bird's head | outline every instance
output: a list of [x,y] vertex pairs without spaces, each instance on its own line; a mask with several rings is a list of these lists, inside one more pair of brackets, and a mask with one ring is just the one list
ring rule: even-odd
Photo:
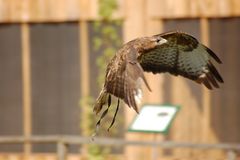
[[163,38],[160,36],[154,36],[150,37],[144,37],[139,39],[138,42],[139,42],[138,45],[139,43],[138,47],[140,47],[139,49],[143,51],[154,49],[154,48],[163,44],[167,43],[167,40]]

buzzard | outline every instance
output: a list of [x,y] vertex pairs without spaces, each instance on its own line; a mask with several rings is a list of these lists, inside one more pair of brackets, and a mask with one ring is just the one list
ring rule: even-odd
[[119,99],[123,100],[129,107],[134,109],[138,113],[137,103],[141,98],[142,92],[141,87],[141,83],[145,84],[149,91],[151,91],[149,84],[144,76],[144,72],[151,72],[154,74],[167,72],[173,75],[177,76],[179,75],[194,81],[207,87],[208,89],[219,88],[219,83],[223,83],[223,79],[213,64],[213,62],[222,63],[216,54],[212,50],[200,43],[199,43],[197,39],[190,35],[182,32],[169,32],[160,34],[149,37],[144,37],[135,39],[123,45],[111,60],[107,66],[104,85],[95,103],[93,111],[97,114],[101,111],[102,107],[106,104],[108,105],[107,109],[102,114],[96,125],[97,129],[101,121],[107,113],[111,103],[111,96],[114,96],[118,98],[117,105],[113,120],[108,129],[109,130],[114,123],[119,107]]

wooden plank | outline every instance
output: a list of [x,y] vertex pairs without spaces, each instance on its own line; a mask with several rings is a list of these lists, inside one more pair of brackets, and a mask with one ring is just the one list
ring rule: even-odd
[[[210,92],[206,87],[202,86],[202,95],[203,93],[202,100],[202,133],[201,142],[211,142],[213,138],[212,139],[212,134],[210,137],[211,132],[211,128],[210,124],[211,118],[211,108],[210,110],[211,104],[211,96]],[[209,46],[209,22],[207,18],[201,18],[200,21],[200,25],[201,41],[204,45]],[[205,152],[207,153],[205,154],[209,156],[209,152]]]
[[[125,7],[128,12],[126,16],[127,18],[124,24],[124,30],[125,36],[124,38],[126,42],[131,40],[137,37],[139,37],[161,33],[163,29],[162,21],[152,19],[148,16],[149,8],[144,6],[148,6],[148,1],[144,0],[139,0],[137,3],[132,1],[126,1],[126,5]],[[146,103],[150,103],[159,104],[163,103],[163,93],[162,86],[164,81],[164,77],[154,75],[150,73],[146,75],[147,79],[153,91],[149,92],[146,87],[145,88],[143,84],[144,93],[143,100],[142,104]],[[125,154],[127,157],[127,159],[152,159],[157,157],[156,153],[161,154],[162,149],[157,149],[155,150],[152,146],[151,148],[147,147],[141,148],[128,146],[125,150]],[[159,141],[163,140],[163,136],[159,134],[154,134],[132,133],[127,133],[126,138],[130,140],[141,140],[143,139],[151,141]],[[128,127],[132,120],[136,116],[136,112],[130,111],[126,106],[125,113],[127,119],[126,126]],[[140,154],[136,154],[136,152],[139,153]]]
[[85,97],[89,96],[89,55],[88,46],[89,48],[88,41],[88,32],[87,23],[86,21],[82,21],[79,23],[80,35],[80,63],[81,61],[80,66],[81,64],[80,69],[81,73],[80,74],[82,75],[81,84],[82,87],[81,94],[84,98]]
[[[215,143],[219,142],[218,136],[217,136],[212,128],[211,123],[212,111],[211,98],[212,100],[211,91],[209,90],[205,87],[203,87],[203,95],[202,99],[203,103],[202,122],[202,143]],[[204,45],[209,46],[209,38],[210,40],[209,34],[210,36],[209,29],[209,20],[206,18],[201,18],[200,22],[201,28],[201,40]],[[223,153],[220,151],[214,151],[210,152],[206,152],[206,155],[209,157],[216,157],[214,156],[222,157],[224,153]]]
[[[146,15],[144,10],[145,0],[139,0],[131,1],[125,0],[125,4],[126,14],[127,19],[124,21],[123,28],[124,42],[127,42],[133,39],[144,35],[145,29],[145,25],[144,21]],[[126,158],[126,159],[130,160],[141,159],[149,159],[144,151],[145,148],[140,148],[136,146],[128,146],[124,148],[124,154]],[[124,113],[126,118],[125,120],[125,124],[126,128],[130,125],[133,119],[136,115],[136,112],[135,112],[126,105],[124,108]],[[126,132],[125,137],[128,140],[138,140],[143,139],[141,133],[134,133]],[[144,137],[147,138],[147,136]]]
[[231,7],[232,5],[232,11],[234,15],[240,15],[240,7],[239,7],[240,5],[240,1],[238,0],[232,0]]
[[[217,150],[220,151],[224,151],[224,153],[229,152],[230,150],[232,156],[237,153],[240,149],[240,145],[238,144],[216,143],[191,143],[187,142],[165,141],[156,141],[142,140],[144,139],[138,140],[129,140],[118,138],[103,138],[100,137],[95,139],[94,144],[110,146],[135,146],[140,147],[144,149],[147,147],[153,147],[169,149],[173,149],[180,148],[183,150],[189,148],[197,150],[202,153],[203,153],[204,156],[199,157],[199,156],[194,158],[196,159],[201,158],[205,159],[208,158],[209,160],[209,156],[206,156],[206,152],[213,151],[213,152]],[[59,147],[60,150],[61,148],[64,154],[66,147],[61,145],[65,145],[69,146],[74,145],[80,145],[92,143],[91,139],[90,137],[74,136],[48,136],[44,135],[46,136],[34,136],[30,137],[27,139],[29,142],[34,143],[53,143],[57,144],[61,143]],[[1,144],[5,144],[24,143],[26,140],[23,136],[8,136],[4,137],[0,137],[0,142]],[[193,159],[193,155],[189,156],[185,156],[181,155],[179,156],[168,157],[166,158],[172,159],[176,157],[176,158],[180,159],[184,158],[185,159]],[[227,155],[220,155],[222,156],[217,156],[219,160],[220,159],[225,159],[223,158]],[[214,154],[212,159],[216,158],[216,154],[215,156]],[[61,158],[65,156],[61,154]],[[165,159],[165,156],[160,158]],[[69,159],[69,152],[67,156]],[[32,155],[29,157],[31,158],[34,156]],[[10,154],[6,154],[7,157]],[[126,159],[126,156],[123,157]],[[2,153],[0,156],[3,155]],[[139,154],[139,152],[136,153]],[[59,154],[60,156],[60,151]]]
[[80,0],[79,3],[79,7],[81,11],[81,14],[79,14],[79,18],[83,19],[84,20],[88,19],[86,18],[91,14],[89,13],[91,9],[90,8],[91,4],[89,3],[93,1],[84,0]]
[[[23,129],[23,133],[25,137],[30,137],[32,133],[32,121],[31,116],[32,118],[31,111],[32,113],[31,100],[31,73],[30,54],[30,44],[29,35],[29,25],[24,23],[24,24],[21,25],[21,30],[22,36],[21,34],[22,42],[22,61],[23,85]],[[27,158],[30,155],[31,151],[31,145],[29,142],[25,142],[24,145],[24,154]]]
[[156,146],[164,148],[192,148],[202,150],[210,149],[215,150],[213,149],[223,150],[230,151],[228,150],[240,151],[240,144],[232,143],[194,143],[183,141],[179,142],[173,141],[151,141],[140,139],[142,140],[127,140],[123,138],[98,137],[96,137],[93,142],[91,137],[81,136],[71,136],[73,135],[68,136],[52,135],[51,136],[47,135],[43,135],[39,136],[32,136],[28,138],[26,138],[23,136],[1,136],[0,138],[0,142],[1,144],[16,143],[24,143],[25,139],[33,143],[55,143],[57,144],[58,142],[70,145],[79,145],[92,143],[104,145],[117,146],[125,146],[129,145],[145,147],[143,146]]
[[[211,126],[211,116],[213,115],[211,112],[212,103],[211,102],[212,97],[210,92],[212,92],[205,87],[202,87],[203,91],[203,95],[202,99],[203,103],[202,120],[202,143],[215,143],[219,141],[217,136],[218,135],[214,134],[214,131]],[[209,33],[209,20],[206,18],[201,18],[200,20],[201,38],[202,43],[206,45],[207,46],[209,46],[209,38],[210,40]],[[220,152],[222,151],[218,151],[214,150],[216,151],[211,151],[204,153],[209,157],[222,157],[224,153]]]
[[[31,22],[35,23],[46,22],[60,22],[77,21],[80,19],[89,19],[87,20],[99,19],[98,12],[98,1],[94,0],[89,1],[87,0],[33,0],[35,1],[29,0],[20,0],[22,1],[14,0],[10,0],[6,1],[4,0],[0,0],[0,10],[1,8],[0,17],[0,23],[12,23]],[[119,7],[114,14],[113,17],[118,19],[123,17],[124,13],[123,2],[122,0],[118,0]]]
[[193,18],[206,17],[210,18],[215,17],[226,17],[239,16],[240,9],[239,4],[239,0],[197,0],[193,1],[185,0],[177,0],[179,1],[171,0],[149,0],[149,4],[151,9],[150,15],[153,17],[158,18]]
[[[89,134],[89,108],[92,106],[89,106],[88,100],[90,93],[90,89],[89,82],[90,84],[89,77],[89,51],[88,47],[89,47],[88,41],[89,43],[88,36],[88,30],[87,21],[80,21],[79,23],[79,27],[80,49],[80,73],[82,78],[81,81],[81,97],[82,101],[81,108],[81,119],[85,120],[83,121],[85,122],[81,122],[82,135],[87,136],[89,136],[90,132]],[[82,155],[83,157],[87,157],[88,152],[87,150],[87,146],[83,145],[81,151],[82,149]]]
[[57,160],[66,160],[67,156],[67,150],[68,148],[66,144],[61,141],[60,140],[57,144]]
[[[27,0],[23,0],[19,1],[15,0],[0,0],[0,23],[33,22],[57,22],[76,21],[80,19],[89,19],[87,20],[99,19],[98,12],[98,5],[96,0],[87,1],[85,0],[33,0],[35,1]],[[147,6],[143,6],[150,9],[149,16],[153,18],[193,18],[206,17],[210,18],[217,17],[233,17],[240,16],[240,4],[239,0],[197,0],[193,1],[185,0],[149,0]],[[129,11],[126,4],[126,0],[118,0],[118,4],[119,8],[117,10],[113,15],[113,18],[123,18]],[[80,4],[88,3],[88,10],[84,9]],[[135,10],[133,7],[133,11]]]
[[[211,109],[210,111],[211,97],[210,92],[206,87],[202,87],[203,91],[203,100],[202,98],[203,104],[203,131],[203,136],[202,134],[203,141],[209,141],[208,134],[209,136],[210,123]],[[204,18],[201,18],[200,22],[201,36],[201,42],[207,46],[209,46],[209,28],[208,19]]]
[[[158,104],[163,104],[164,102],[164,87],[165,75],[154,74],[150,73],[145,73],[147,80],[152,90],[152,92],[148,92],[150,91],[146,88],[143,89],[145,89],[144,92],[143,103]],[[154,19],[146,18],[145,23],[146,35],[150,35],[149,36],[161,33],[163,32],[163,20],[158,20]],[[148,155],[146,158],[147,159],[157,159],[157,157],[162,156],[163,156],[163,150],[162,148],[158,148],[150,147],[152,148],[147,148],[142,150],[142,152]],[[145,135],[147,134],[141,134],[142,139],[148,140],[151,141],[163,141],[165,137],[165,136],[161,134],[157,134],[153,133],[155,134],[151,134]],[[149,11],[148,9],[147,12]]]
[[66,6],[66,13],[67,11],[66,15],[66,19],[70,20],[74,20],[78,18],[79,19],[81,14],[79,13],[84,13],[79,9],[79,5],[80,1],[78,0],[68,0]]
[[[180,76],[168,76],[168,81],[164,84],[168,86],[165,90],[168,94],[168,103],[169,103],[181,106],[180,112],[178,114],[174,122],[170,133],[169,138],[176,141],[183,140],[192,142],[196,142],[196,143],[200,141],[201,134],[201,91],[201,86],[190,80],[188,80]],[[165,30],[173,30],[177,29],[182,31],[187,32],[195,36],[195,37],[199,37],[199,23],[197,20],[189,19],[184,19],[180,20],[166,20],[164,26]],[[184,156],[195,155],[194,151],[190,149],[186,150],[179,149],[175,149],[172,153],[176,156]]]
[[[206,88],[207,87],[202,87],[203,91],[203,95],[202,99],[203,103],[203,110],[202,117],[203,115],[202,124],[203,127],[202,132],[202,142],[217,142],[217,139],[216,134],[215,136],[211,127],[211,115],[212,117],[211,108],[211,91]],[[210,40],[209,33],[209,20],[206,18],[201,18],[200,20],[201,38],[201,42],[207,46],[209,46],[209,38]]]

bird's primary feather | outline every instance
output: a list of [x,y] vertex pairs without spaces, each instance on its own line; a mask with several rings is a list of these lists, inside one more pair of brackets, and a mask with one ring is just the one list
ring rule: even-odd
[[205,46],[197,41],[194,37],[184,33],[174,32],[162,34],[155,36],[160,36],[167,40],[168,42],[162,45],[157,47],[151,51],[145,52],[138,57],[139,61],[141,65],[145,71],[150,72],[157,73],[168,72],[174,75],[180,75],[182,76],[203,84],[209,89],[213,89],[213,86],[217,88],[219,87],[218,82],[222,83],[223,79],[222,78],[212,63],[212,61],[217,61],[215,62],[221,63],[220,59],[216,55],[215,53]]
[[[101,110],[103,105],[107,103],[107,95],[111,96],[112,95],[124,101],[128,106],[133,108],[138,114],[138,109],[136,101],[136,97],[139,97],[141,90],[140,82],[143,81],[149,90],[151,91],[143,72],[162,73],[167,72],[173,75],[177,76],[179,75],[192,80],[198,83],[205,85],[208,89],[219,88],[219,83],[223,83],[223,79],[213,64],[213,62],[222,63],[221,61],[213,51],[202,44],[198,42],[198,40],[192,36],[181,32],[169,32],[149,37],[138,38],[127,43],[119,50],[109,63],[107,67],[104,86],[94,106],[94,111],[98,114]],[[111,124],[111,127],[115,119],[116,113],[114,114],[114,120]],[[105,111],[103,117],[102,115],[100,121],[105,115]],[[108,104],[109,107],[112,104]]]

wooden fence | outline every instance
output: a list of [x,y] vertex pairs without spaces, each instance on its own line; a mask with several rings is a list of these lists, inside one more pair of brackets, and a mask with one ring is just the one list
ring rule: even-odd
[[[12,136],[0,137],[0,144],[21,144],[26,143],[26,142],[31,144],[40,143],[52,143],[56,144],[57,152],[57,160],[66,160],[67,158],[68,152],[68,148],[71,144],[72,145],[93,144],[111,146],[131,146],[152,147],[152,160],[158,160],[159,158],[157,148],[169,149],[182,148],[182,149],[187,148],[195,149],[200,150],[211,150],[213,149],[222,150],[227,153],[227,157],[226,155],[227,160],[236,160],[237,156],[238,155],[236,154],[240,152],[240,144],[227,144],[223,143],[209,144],[201,144],[184,142],[164,141],[147,141],[145,140],[141,141],[131,140],[112,138],[108,138],[100,137],[102,138],[95,137],[69,136],[59,136],[56,135],[52,136],[32,136],[27,138],[22,136]],[[29,155],[25,155],[27,160]],[[139,153],[134,153],[137,154]]]

